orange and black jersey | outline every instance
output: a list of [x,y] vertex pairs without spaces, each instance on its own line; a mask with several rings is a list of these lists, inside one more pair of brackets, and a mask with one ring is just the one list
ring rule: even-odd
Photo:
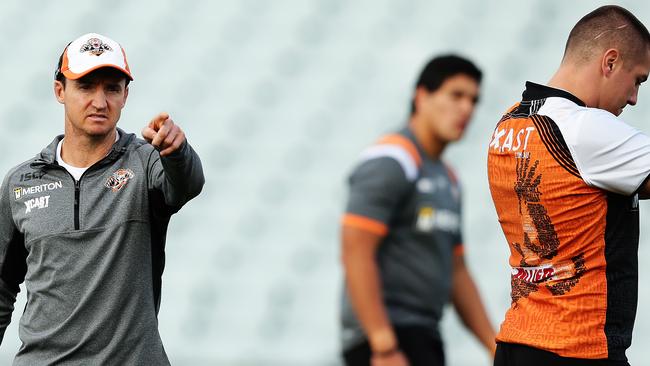
[[528,82],[522,101],[510,109],[498,123],[489,145],[488,162],[489,184],[499,220],[510,248],[512,303],[497,337],[498,341],[524,344],[568,357],[595,359],[625,360],[625,350],[630,346],[637,301],[637,256],[639,227],[637,190],[650,174],[650,139],[607,111],[587,107],[576,97],[564,91]]

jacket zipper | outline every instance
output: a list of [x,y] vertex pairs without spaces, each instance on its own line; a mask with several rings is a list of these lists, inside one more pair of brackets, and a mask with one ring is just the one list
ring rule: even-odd
[[75,231],[80,229],[79,217],[80,195],[80,180],[75,180],[75,188],[74,209],[74,227]]
[[70,177],[74,182],[75,191],[74,200],[74,230],[80,230],[80,184],[81,180],[88,170],[89,170],[104,160],[104,158],[91,166],[84,172],[78,180],[75,179],[70,172],[69,172],[64,168],[59,165],[51,164],[46,164],[51,167],[65,171]]
[[45,165],[56,169],[60,169],[66,172],[74,182],[75,189],[74,204],[74,230],[79,230],[80,228],[80,190],[80,183],[85,174],[96,166],[104,162],[111,157],[114,151],[110,151],[108,155],[99,161],[87,168],[78,180],[75,179],[66,169],[61,166],[57,164],[46,163]]
[[[80,184],[81,176],[78,182],[73,175],[64,168],[62,166],[53,164],[47,164],[52,168],[63,170],[67,175],[73,180],[75,188],[74,205],[74,230],[79,230],[80,228],[79,218],[80,196]],[[82,178],[85,173],[82,174]]]
[[83,173],[77,181],[68,171],[63,168],[71,177],[74,180],[75,184],[74,213],[74,230],[80,230],[80,185],[81,181],[88,171],[91,171],[92,169],[106,161],[111,155],[112,150],[106,157],[95,163],[86,169]]

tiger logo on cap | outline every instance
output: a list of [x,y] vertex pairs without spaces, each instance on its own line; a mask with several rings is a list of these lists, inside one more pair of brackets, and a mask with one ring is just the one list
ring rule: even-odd
[[87,41],[81,46],[80,51],[82,53],[86,52],[90,52],[92,55],[99,56],[106,51],[114,51],[108,44],[104,43],[101,39],[97,38],[91,38]]

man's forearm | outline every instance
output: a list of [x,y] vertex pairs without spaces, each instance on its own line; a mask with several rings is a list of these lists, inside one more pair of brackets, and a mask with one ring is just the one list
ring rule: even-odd
[[494,330],[483,305],[477,288],[467,269],[463,266],[460,268],[456,269],[454,273],[452,293],[452,299],[455,309],[465,325],[493,355],[496,347]]
[[161,157],[161,161],[167,181],[163,184],[163,189],[167,196],[173,197],[172,201],[180,201],[184,202],[198,195],[204,184],[205,180],[200,159],[186,140],[179,150],[165,157]]
[[373,352],[384,352],[397,348],[397,340],[386,312],[382,297],[381,284],[378,267],[373,257],[354,256],[344,259],[344,263],[346,275],[347,288],[355,313],[366,333]]
[[342,257],[348,293],[353,308],[367,336],[371,347],[374,352],[384,352],[397,348],[397,339],[389,320],[383,301],[379,268],[375,259],[376,249],[382,237],[358,229],[343,227],[343,234]]

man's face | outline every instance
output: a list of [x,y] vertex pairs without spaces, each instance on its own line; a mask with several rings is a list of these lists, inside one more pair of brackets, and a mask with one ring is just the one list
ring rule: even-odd
[[600,108],[608,111],[617,116],[619,116],[627,105],[636,105],[640,84],[647,80],[650,69],[650,48],[645,57],[642,57],[638,60],[624,60],[618,69],[613,72],[607,82],[605,83],[604,94],[601,98]]
[[60,81],[55,81],[54,88],[57,100],[64,105],[65,110],[66,128],[72,128],[74,132],[91,137],[98,137],[105,136],[114,130],[121,114],[121,110],[125,105],[128,94],[125,76],[120,71],[107,68],[103,68],[92,72],[77,80],[66,80],[65,87]]
[[432,92],[424,90],[424,97],[418,107],[417,113],[422,114],[427,120],[430,129],[437,139],[446,143],[456,141],[460,139],[471,118],[479,96],[479,85],[477,81],[468,75],[462,74],[457,74],[446,79],[438,89]]

